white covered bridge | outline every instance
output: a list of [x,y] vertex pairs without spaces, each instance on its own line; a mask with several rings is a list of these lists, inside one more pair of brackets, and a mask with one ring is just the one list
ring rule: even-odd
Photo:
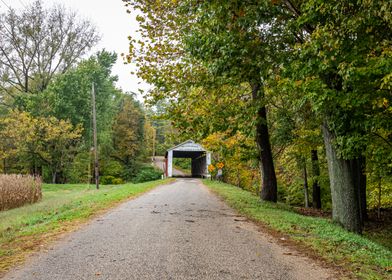
[[191,140],[189,140],[167,150],[165,157],[165,177],[173,177],[173,158],[191,158],[191,167],[192,177],[208,177],[208,167],[211,163],[211,153],[206,150],[200,145]]

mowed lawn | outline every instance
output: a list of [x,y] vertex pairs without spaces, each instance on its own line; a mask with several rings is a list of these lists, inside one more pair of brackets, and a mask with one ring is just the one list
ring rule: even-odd
[[43,199],[38,203],[0,212],[0,275],[14,265],[23,262],[27,254],[39,249],[62,233],[71,231],[90,218],[123,201],[145,192],[157,186],[170,182],[172,180],[160,180],[150,182],[135,184],[131,183],[120,185],[101,186],[100,190],[96,190],[94,185],[79,184],[51,185],[47,184],[43,185]]

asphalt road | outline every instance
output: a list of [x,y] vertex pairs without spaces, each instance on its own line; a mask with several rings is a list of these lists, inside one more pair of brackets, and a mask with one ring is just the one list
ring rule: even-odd
[[294,252],[275,243],[273,238],[262,232],[253,224],[237,214],[211,193],[196,179],[178,179],[175,183],[159,187],[144,195],[123,204],[85,226],[80,230],[69,235],[57,243],[47,252],[43,252],[32,258],[25,266],[6,275],[4,279],[71,280],[84,279],[240,279],[279,279],[283,280],[298,279],[311,280],[334,279],[331,272],[315,264],[312,260],[299,256]]

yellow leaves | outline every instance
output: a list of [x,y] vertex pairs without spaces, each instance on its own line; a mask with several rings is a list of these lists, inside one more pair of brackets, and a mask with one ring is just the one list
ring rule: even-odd
[[387,109],[389,106],[389,101],[385,98],[380,98],[378,99],[373,101],[373,108],[378,108],[382,109],[383,108]]
[[389,103],[387,99],[385,98],[383,98],[382,102],[384,108],[385,106],[385,108],[389,107]]
[[386,89],[391,90],[392,88],[392,73],[389,74],[384,77],[383,78],[381,83],[381,87],[379,88],[383,89]]
[[0,133],[2,155],[5,157],[9,157],[22,153],[32,153],[39,154],[44,161],[51,162],[54,158],[53,153],[63,152],[69,149],[69,147],[76,144],[75,141],[80,139],[83,129],[81,125],[74,126],[67,120],[59,120],[54,117],[34,117],[26,112],[13,111],[9,116],[0,120],[0,124],[3,128]]

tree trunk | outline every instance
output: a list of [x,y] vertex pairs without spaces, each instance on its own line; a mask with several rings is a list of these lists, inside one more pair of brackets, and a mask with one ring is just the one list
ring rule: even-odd
[[7,168],[6,164],[7,164],[5,157],[3,160],[3,174],[7,174]]
[[56,170],[55,172],[54,170],[52,173],[52,184],[56,184],[57,174]]
[[382,189],[382,178],[380,175],[378,185],[378,199],[377,212],[378,220],[381,220],[381,205]]
[[360,201],[362,218],[363,222],[368,220],[367,209],[367,185],[366,166],[366,158],[364,157],[360,157],[359,160],[360,172],[359,176],[360,180],[359,182],[360,192]]
[[321,190],[319,182],[320,171],[318,158],[318,154],[317,150],[311,150],[312,171],[313,178],[312,191],[312,207],[317,209],[321,209],[322,205],[321,200]]
[[326,123],[323,124],[323,133],[328,163],[328,168],[330,180],[332,200],[332,212],[333,220],[341,225],[346,229],[360,234],[362,231],[362,225],[359,202],[359,189],[355,184],[354,175],[355,175],[351,167],[351,161],[339,158],[333,144],[334,137],[332,133],[328,128]]
[[351,168],[353,173],[353,178],[355,186],[358,188],[358,194],[359,206],[362,224],[366,219],[367,221],[367,211],[366,190],[366,185],[365,164],[366,162],[365,157],[358,157],[360,158],[350,160],[351,164]]
[[[256,135],[256,142],[258,147],[261,164],[262,182],[262,189],[260,193],[260,196],[262,200],[277,202],[277,183],[273,160],[271,147],[270,143],[268,126],[267,119],[267,111],[265,105],[260,105],[260,106],[257,112]],[[252,97],[255,102],[260,102],[264,96],[262,90],[260,83],[252,83]]]
[[303,164],[303,168],[304,184],[304,189],[305,203],[305,207],[308,208],[309,206],[308,189],[308,178],[306,165],[306,161],[304,158]]

